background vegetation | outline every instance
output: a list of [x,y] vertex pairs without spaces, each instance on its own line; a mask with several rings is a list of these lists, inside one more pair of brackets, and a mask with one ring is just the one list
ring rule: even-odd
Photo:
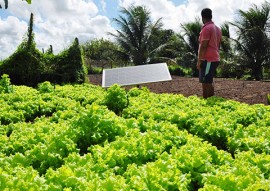
[[[156,21],[152,21],[150,17],[151,12],[143,6],[132,6],[127,9],[123,8],[120,13],[119,18],[114,18],[118,28],[115,34],[111,34],[115,41],[104,39],[96,39],[90,40],[80,46],[79,39],[75,38],[70,47],[55,56],[52,45],[46,51],[37,49],[34,37],[33,27],[34,23],[33,15],[31,13],[28,30],[23,41],[18,47],[16,51],[6,59],[0,62],[0,75],[8,74],[13,84],[20,85],[36,86],[40,82],[48,81],[59,84],[64,83],[82,83],[86,81],[87,74],[98,73],[102,73],[103,68],[108,68],[164,62],[168,63],[171,74],[185,76],[197,76],[196,62],[198,49],[198,39],[202,24],[199,17],[192,22],[179,24],[181,32],[177,33],[171,30],[163,29],[162,18]],[[239,10],[238,16],[234,22],[225,22],[220,26],[223,36],[221,46],[221,62],[217,72],[217,77],[263,80],[270,79],[270,3],[265,1],[261,6],[252,5],[247,11]],[[231,35],[232,30],[236,33]]]

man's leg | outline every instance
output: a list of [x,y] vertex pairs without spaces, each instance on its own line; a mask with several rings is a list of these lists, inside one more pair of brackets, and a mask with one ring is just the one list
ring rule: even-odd
[[206,83],[202,83],[203,99],[204,97],[206,99],[208,97],[207,90],[207,84]]
[[212,83],[202,83],[203,95],[203,96],[205,99],[209,97],[214,96],[214,87]]
[[214,96],[214,92],[213,79],[216,69],[219,63],[220,62],[212,62],[212,63],[204,61],[201,65],[201,70],[199,72],[199,80],[202,84],[203,93],[203,97],[206,98],[213,96]]
[[212,83],[209,83],[208,86],[208,97],[214,96],[214,87]]

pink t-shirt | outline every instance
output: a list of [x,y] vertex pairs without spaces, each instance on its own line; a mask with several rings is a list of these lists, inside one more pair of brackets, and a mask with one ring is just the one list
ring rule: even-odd
[[199,39],[200,45],[203,40],[209,40],[208,46],[207,48],[203,59],[209,61],[209,62],[213,62],[220,61],[219,50],[220,43],[222,35],[220,28],[219,28],[211,21],[204,24],[201,30]]

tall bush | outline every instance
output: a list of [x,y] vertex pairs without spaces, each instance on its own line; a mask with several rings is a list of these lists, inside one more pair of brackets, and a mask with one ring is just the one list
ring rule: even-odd
[[57,64],[55,74],[56,74],[62,78],[60,79],[62,83],[81,83],[85,82],[87,71],[84,62],[83,54],[81,48],[79,44],[78,38],[75,38],[75,39],[72,45],[66,50],[65,50],[55,57],[55,61]]
[[31,13],[28,30],[28,32],[21,44],[20,44],[15,52],[9,57],[5,60],[4,60],[2,65],[0,67],[0,73],[1,75],[6,74],[8,74],[10,78],[12,83],[16,85],[22,85],[35,86],[40,80],[40,76],[42,69],[43,65],[40,61],[42,56],[41,52],[36,48],[36,45],[34,40],[33,25],[33,14]]

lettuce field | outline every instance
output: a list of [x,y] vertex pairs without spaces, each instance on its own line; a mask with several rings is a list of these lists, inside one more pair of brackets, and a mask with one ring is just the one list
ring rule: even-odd
[[266,191],[270,190],[270,107],[263,105],[250,105],[215,97],[205,100],[196,96],[185,97],[181,95],[152,93],[146,88],[126,90],[116,85],[106,89],[90,84],[55,86],[47,82],[40,84],[37,89],[25,86],[12,86],[6,80],[0,87],[0,190],[8,191],[13,190],[43,190],[122,191],[132,190],[151,191],[191,191],[195,190],[206,191],[243,191]]

